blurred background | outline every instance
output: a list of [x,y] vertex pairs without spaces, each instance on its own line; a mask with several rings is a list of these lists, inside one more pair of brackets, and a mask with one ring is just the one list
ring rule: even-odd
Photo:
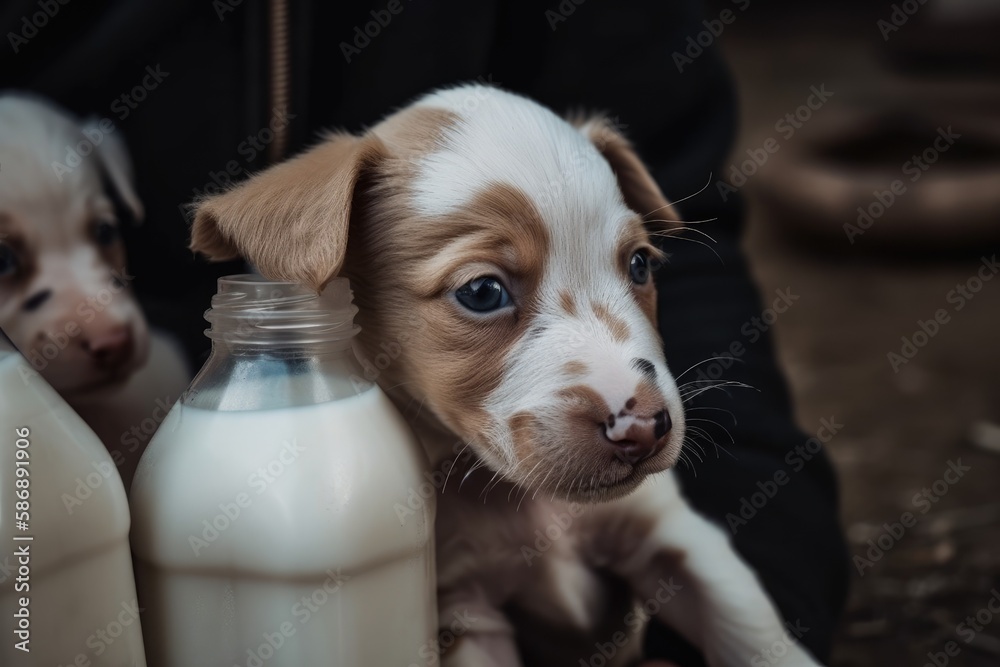
[[[851,594],[831,663],[838,666],[943,664],[981,666],[1000,664],[1000,616],[986,610],[1000,583],[1000,279],[976,279],[996,275],[1000,233],[1000,3],[983,0],[930,0],[926,2],[756,3],[718,37],[735,79],[741,106],[739,134],[725,173],[715,175],[735,184],[742,177],[749,218],[745,249],[763,293],[789,288],[801,298],[773,323],[779,357],[791,384],[798,423],[805,428],[833,415],[844,428],[827,446],[840,476],[842,515],[852,557]],[[968,469],[955,483],[933,484],[958,460]],[[916,523],[898,541],[890,531],[908,511]],[[747,165],[771,138],[778,146],[759,166]],[[814,87],[832,93],[825,102],[808,105]],[[935,141],[941,128],[959,135],[950,146]],[[731,3],[712,2],[707,14],[713,18]],[[959,655],[943,654],[948,641],[957,641]],[[939,310],[945,323],[932,326]]]

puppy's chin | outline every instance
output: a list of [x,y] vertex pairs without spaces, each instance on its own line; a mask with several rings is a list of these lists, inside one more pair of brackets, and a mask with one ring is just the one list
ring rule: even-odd
[[80,372],[74,372],[74,368],[64,368],[56,373],[48,374],[43,370],[42,374],[47,379],[56,391],[70,403],[76,405],[89,405],[102,402],[112,397],[122,390],[139,370],[146,365],[150,352],[148,341],[140,341],[130,359],[118,368],[103,371],[87,368]]
[[675,465],[680,457],[682,436],[674,432],[656,455],[635,465],[623,462],[603,451],[598,454],[592,454],[586,462],[574,461],[571,457],[548,454],[542,462],[533,457],[517,466],[513,474],[508,475],[509,480],[529,489],[530,493],[572,502],[595,503],[611,501],[628,495],[637,489],[649,475],[661,473]]

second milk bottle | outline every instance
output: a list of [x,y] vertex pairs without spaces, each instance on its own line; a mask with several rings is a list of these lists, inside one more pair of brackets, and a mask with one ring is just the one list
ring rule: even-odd
[[433,544],[433,502],[403,520],[395,510],[422,481],[427,461],[407,425],[379,387],[358,380],[364,374],[352,350],[354,308],[347,279],[335,279],[321,295],[296,285],[245,274],[221,279],[207,317],[213,352],[185,394],[168,415],[142,457],[132,486],[133,543],[149,665],[160,667],[358,667],[423,665],[432,660],[436,625]]

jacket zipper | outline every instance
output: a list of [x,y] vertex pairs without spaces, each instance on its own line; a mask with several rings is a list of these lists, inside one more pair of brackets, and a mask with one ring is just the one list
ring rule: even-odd
[[[289,111],[291,78],[290,73],[289,33],[288,0],[269,0],[270,61],[270,87],[271,117],[277,114],[287,116]],[[268,147],[268,158],[271,163],[280,161],[285,155],[288,142],[288,122],[274,123],[274,139]]]

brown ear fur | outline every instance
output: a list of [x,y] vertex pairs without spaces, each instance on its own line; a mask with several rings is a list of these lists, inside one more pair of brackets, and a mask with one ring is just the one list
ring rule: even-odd
[[570,120],[587,136],[610,165],[616,176],[627,206],[641,215],[647,224],[659,230],[680,229],[679,215],[669,203],[628,140],[622,135],[602,116]]
[[243,256],[268,278],[298,282],[319,290],[341,271],[346,251],[348,228],[359,177],[384,157],[384,147],[373,135],[358,137],[343,133],[331,135],[322,143],[302,154],[266,170],[222,194],[197,202],[190,247],[214,260],[225,260]]

